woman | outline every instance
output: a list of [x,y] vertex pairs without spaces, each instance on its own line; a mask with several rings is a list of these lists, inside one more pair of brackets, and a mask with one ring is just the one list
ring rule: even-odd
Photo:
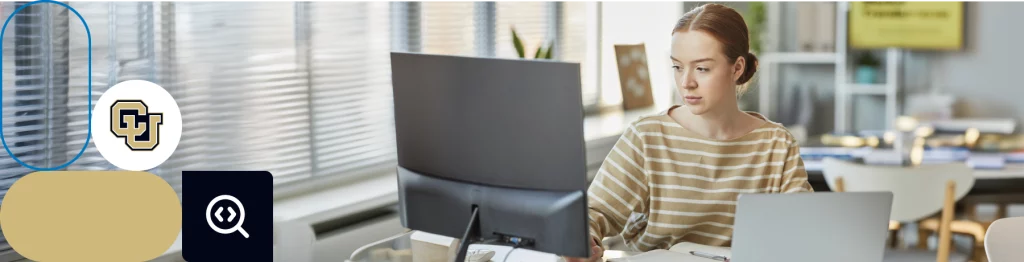
[[[758,113],[740,111],[736,100],[756,70],[757,58],[749,52],[749,35],[742,16],[730,7],[708,3],[685,14],[673,29],[671,55],[677,88],[686,106],[674,106],[660,114],[639,119],[628,127],[605,160],[588,191],[589,217],[592,253],[589,262],[599,260],[604,250],[597,244],[604,237],[622,234],[628,247],[640,251],[669,248],[674,244],[685,242],[716,246],[730,246],[737,198],[740,193],[790,193],[811,191],[795,139],[779,124],[770,121]],[[588,261],[582,258],[568,258],[567,261]]]

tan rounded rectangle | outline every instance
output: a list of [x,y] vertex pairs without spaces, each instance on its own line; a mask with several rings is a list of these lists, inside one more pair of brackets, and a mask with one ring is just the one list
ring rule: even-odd
[[181,228],[181,205],[173,188],[158,176],[146,172],[126,171],[59,171],[55,172],[35,172],[17,180],[9,190],[0,207],[0,226],[11,247],[26,258],[37,261],[146,261],[160,256],[173,244]]

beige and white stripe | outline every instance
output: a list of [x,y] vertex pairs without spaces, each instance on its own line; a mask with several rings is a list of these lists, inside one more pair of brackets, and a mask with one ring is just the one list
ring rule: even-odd
[[[707,245],[730,246],[737,196],[746,193],[790,193],[811,191],[796,142],[782,126],[771,121],[740,138],[728,141],[717,141],[703,138],[680,126],[666,112],[643,118],[633,123],[624,133],[606,158],[588,192],[590,233],[594,237],[600,239],[607,236],[622,235],[628,246],[641,251],[667,248],[679,242],[690,242]],[[750,113],[763,119],[760,114]]]

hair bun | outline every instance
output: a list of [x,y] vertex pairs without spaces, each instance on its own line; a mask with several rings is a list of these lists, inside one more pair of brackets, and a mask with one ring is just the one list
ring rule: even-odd
[[741,85],[747,83],[752,77],[757,70],[758,62],[757,56],[749,52],[743,55],[746,61],[745,67],[743,73],[737,81],[736,84]]

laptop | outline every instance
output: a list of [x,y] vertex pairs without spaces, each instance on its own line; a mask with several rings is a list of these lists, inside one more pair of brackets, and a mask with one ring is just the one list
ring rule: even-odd
[[735,217],[730,262],[759,261],[757,262],[808,262],[833,261],[837,262],[852,261],[861,262],[882,261],[884,253],[893,196],[891,192],[850,192],[846,193],[756,194],[740,194],[738,201],[737,212]]
[[[730,262],[807,262],[834,261],[869,262],[882,261],[884,253],[893,196],[891,192],[853,192],[849,193],[753,194],[743,194],[739,196],[734,224],[732,248],[716,247],[684,242],[674,245],[668,250],[656,250],[633,256],[606,260],[613,262],[657,262],[676,261],[713,262],[728,258]],[[692,256],[690,251],[702,252],[705,257]]]

